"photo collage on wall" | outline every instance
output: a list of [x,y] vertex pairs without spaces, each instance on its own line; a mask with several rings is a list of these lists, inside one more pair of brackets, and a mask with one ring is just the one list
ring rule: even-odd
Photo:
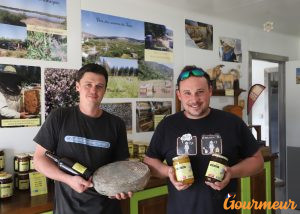
[[[219,37],[218,44],[218,51],[219,59],[216,58],[216,63],[209,66],[205,68],[203,67],[210,76],[212,80],[214,90],[226,90],[239,89],[239,84],[240,72],[241,64],[235,64],[238,63],[242,63],[242,49],[241,40],[233,38],[225,37]],[[185,30],[186,46],[188,47],[200,49],[205,50],[213,50],[213,25],[208,24],[187,19],[185,21]],[[233,95],[233,93],[229,93]]]
[[[81,14],[82,24],[82,64],[95,63],[103,65],[108,71],[109,75],[109,79],[105,98],[128,98],[131,103],[115,103],[103,104],[109,112],[114,112],[125,120],[128,133],[132,130],[132,125],[128,124],[132,122],[132,111],[128,109],[132,107],[131,102],[135,102],[136,112],[140,112],[140,103],[152,103],[143,105],[152,106],[148,115],[141,114],[137,115],[136,122],[136,132],[146,132],[154,130],[154,122],[159,120],[159,115],[171,114],[173,111],[165,111],[166,106],[171,109],[171,101],[160,105],[158,104],[157,100],[146,102],[140,100],[144,98],[149,98],[153,99],[166,98],[172,99],[174,95],[173,79],[174,75],[173,68],[173,31],[162,25],[119,17],[105,14],[82,10]],[[147,128],[142,128],[140,120],[144,120],[152,124]],[[127,109],[126,113],[120,109]],[[155,102],[155,109],[152,107]],[[131,120],[128,119],[130,114]]]
[[1,64],[0,65],[0,128],[23,127],[40,126],[41,122],[41,104],[40,100],[41,94],[41,67],[15,65]]
[[53,61],[67,61],[67,25],[66,4],[66,0],[0,0],[0,57],[6,57],[23,58]]

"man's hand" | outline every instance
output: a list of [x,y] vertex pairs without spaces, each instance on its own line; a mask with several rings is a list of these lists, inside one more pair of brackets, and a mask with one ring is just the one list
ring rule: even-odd
[[231,172],[231,168],[229,167],[225,167],[225,173],[224,178],[222,182],[217,182],[213,183],[209,182],[205,182],[206,184],[215,190],[219,190],[219,191],[226,187],[229,183],[231,178],[232,173]]
[[184,190],[191,186],[193,184],[185,184],[182,182],[178,182],[176,178],[175,172],[173,167],[169,167],[168,174],[170,180],[175,187],[178,191]]
[[133,194],[132,192],[128,192],[127,194],[123,193],[119,193],[114,196],[111,196],[108,198],[112,199],[116,199],[120,200],[124,199],[122,200],[129,198],[131,198]]
[[81,193],[87,190],[88,188],[93,187],[92,178],[91,176],[89,180],[86,180],[79,176],[70,176],[70,180],[69,178],[67,184],[74,190],[79,193]]

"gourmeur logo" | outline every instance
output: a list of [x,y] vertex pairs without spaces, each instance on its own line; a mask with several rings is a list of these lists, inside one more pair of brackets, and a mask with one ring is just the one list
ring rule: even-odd
[[264,201],[265,202],[259,201],[255,201],[253,198],[252,201],[245,202],[247,201],[238,201],[234,200],[234,199],[236,195],[232,195],[228,193],[226,198],[224,201],[223,206],[225,210],[230,210],[228,209],[235,210],[240,210],[238,209],[248,210],[252,209],[252,208],[256,210],[267,209],[275,209],[273,210],[282,209],[292,209],[294,210],[297,206],[297,204],[293,201],[290,198],[288,202],[276,201],[273,202],[273,203],[269,201],[270,202]]

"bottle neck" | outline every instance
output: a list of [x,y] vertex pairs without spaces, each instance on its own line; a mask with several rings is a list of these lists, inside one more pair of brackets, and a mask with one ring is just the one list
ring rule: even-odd
[[47,157],[58,163],[59,159],[59,157],[48,151],[46,151],[45,154]]

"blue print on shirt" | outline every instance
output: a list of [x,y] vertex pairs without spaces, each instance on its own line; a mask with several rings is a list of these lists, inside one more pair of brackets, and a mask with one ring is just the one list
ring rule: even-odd
[[110,148],[110,143],[105,141],[93,140],[82,137],[75,136],[71,136],[67,135],[68,136],[64,136],[66,137],[64,138],[66,142],[75,143],[91,146],[96,147],[106,148]]

